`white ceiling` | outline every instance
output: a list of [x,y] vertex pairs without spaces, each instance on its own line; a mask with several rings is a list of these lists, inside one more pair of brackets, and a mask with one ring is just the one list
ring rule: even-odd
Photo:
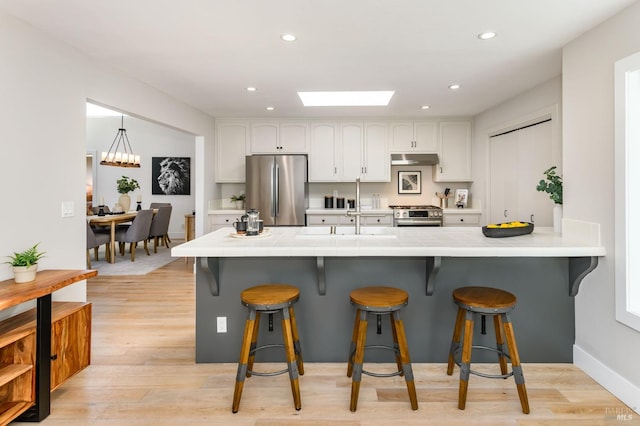
[[[430,116],[473,115],[561,74],[561,47],[571,40],[635,2],[630,0],[105,0],[0,0],[0,8],[83,52],[213,116]],[[388,107],[304,108],[295,92],[322,90],[396,90]],[[477,34],[488,29],[497,32],[498,37],[487,41],[478,40]],[[299,38],[293,43],[282,42],[280,34],[292,32]],[[461,83],[462,89],[453,92],[446,87],[453,83]],[[253,85],[259,89],[251,94],[244,89]],[[424,103],[432,106],[428,111],[419,109]],[[265,106],[273,106],[275,111],[266,111]]]

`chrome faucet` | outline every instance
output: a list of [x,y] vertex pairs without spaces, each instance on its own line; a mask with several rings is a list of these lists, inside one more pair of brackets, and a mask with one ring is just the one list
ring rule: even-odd
[[361,213],[360,190],[360,177],[357,177],[355,183],[356,181],[356,194],[355,207],[355,211],[347,210],[347,216],[355,216],[355,234],[358,235],[361,233],[361,217],[362,213]]

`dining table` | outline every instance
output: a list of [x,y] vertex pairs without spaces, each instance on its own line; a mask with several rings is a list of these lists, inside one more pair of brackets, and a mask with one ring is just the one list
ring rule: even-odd
[[120,213],[111,213],[103,215],[95,215],[87,216],[90,225],[95,226],[110,227],[110,233],[109,256],[108,261],[111,263],[115,263],[115,235],[116,225],[133,221],[137,215],[137,211],[130,211],[132,212]]

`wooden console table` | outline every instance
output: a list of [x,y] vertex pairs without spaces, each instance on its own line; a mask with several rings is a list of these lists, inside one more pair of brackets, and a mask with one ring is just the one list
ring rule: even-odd
[[[3,354],[4,346],[10,347],[15,341],[11,341],[11,336],[0,336],[0,377],[3,386],[15,384],[14,388],[15,398],[0,401],[0,424],[5,424],[18,417],[20,421],[39,422],[46,418],[50,413],[51,363],[51,341],[52,293],[74,283],[96,276],[98,271],[92,270],[47,270],[38,272],[36,280],[26,283],[16,283],[13,279],[0,282],[0,311],[32,300],[37,299],[36,315],[35,352],[35,392],[25,388],[31,387],[32,381],[22,379],[23,374],[32,370],[28,359],[21,359],[19,349],[9,349],[7,354]],[[12,336],[16,338],[29,336]]]

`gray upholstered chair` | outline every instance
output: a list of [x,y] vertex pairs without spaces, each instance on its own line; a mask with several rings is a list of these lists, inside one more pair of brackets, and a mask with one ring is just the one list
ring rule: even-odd
[[172,209],[172,205],[164,206],[157,207],[157,211],[152,220],[149,235],[149,239],[154,238],[154,253],[157,253],[157,247],[160,239],[162,239],[161,244],[162,244],[169,248],[169,244],[168,231]]
[[98,249],[101,245],[106,244],[107,248],[105,252],[108,261],[109,255],[110,234],[100,233],[96,234],[87,221],[86,241],[87,245],[86,260],[88,269],[91,269],[91,262],[90,249],[94,249],[95,261],[99,260],[98,255]]
[[115,240],[119,243],[121,255],[124,255],[124,248],[126,243],[130,244],[131,261],[135,261],[135,249],[138,241],[144,241],[144,248],[147,254],[150,255],[147,244],[151,223],[153,216],[153,210],[139,210],[131,225],[128,229],[116,229]]
[[[151,204],[150,202],[150,209],[157,209],[161,207],[170,206],[171,206],[171,203],[152,202]],[[165,236],[166,240],[166,242],[171,243],[171,241],[167,233]]]

